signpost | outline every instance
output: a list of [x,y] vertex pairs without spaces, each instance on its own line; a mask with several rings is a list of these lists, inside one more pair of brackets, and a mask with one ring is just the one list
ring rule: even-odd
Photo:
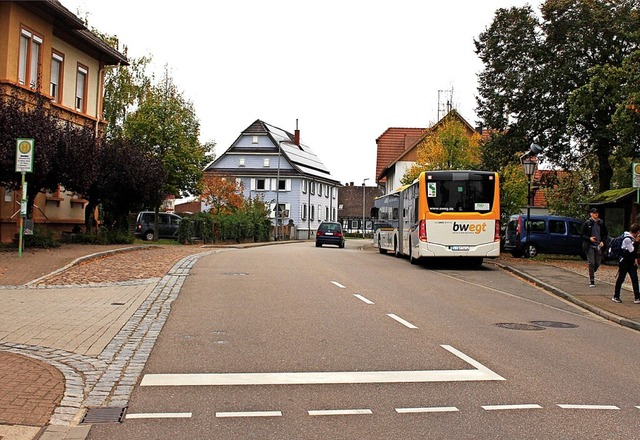
[[27,214],[27,183],[25,177],[27,172],[33,172],[34,146],[34,139],[28,138],[17,138],[16,161],[16,172],[20,172],[22,176],[21,181],[21,202],[20,206],[19,235],[19,257],[22,257],[23,245],[24,225]]

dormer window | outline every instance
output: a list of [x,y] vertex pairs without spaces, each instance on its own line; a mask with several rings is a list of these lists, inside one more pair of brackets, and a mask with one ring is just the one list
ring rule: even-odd
[[245,165],[245,158],[239,158],[239,167],[244,167]]
[[268,158],[264,158],[263,161],[263,167],[269,167],[270,165],[270,159]]

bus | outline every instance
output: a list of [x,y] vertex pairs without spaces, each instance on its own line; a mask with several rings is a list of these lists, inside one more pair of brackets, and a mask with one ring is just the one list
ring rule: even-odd
[[396,257],[407,256],[411,263],[415,264],[423,258],[442,257],[461,257],[475,265],[481,265],[484,258],[497,258],[500,253],[500,208],[499,177],[497,172],[465,170],[423,171],[415,181],[375,200],[372,214],[380,226],[374,232],[374,243],[381,253],[393,252]]

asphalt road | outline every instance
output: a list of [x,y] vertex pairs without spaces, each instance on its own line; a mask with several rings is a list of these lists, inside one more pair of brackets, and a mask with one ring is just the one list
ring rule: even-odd
[[640,429],[640,379],[638,375],[638,333],[600,319],[506,273],[489,263],[475,269],[457,265],[410,265],[408,261],[360,249],[361,241],[349,240],[346,249],[332,247],[315,248],[311,242],[221,252],[199,259],[184,285],[133,394],[125,423],[93,425],[90,439],[391,439],[574,439],[636,438]]

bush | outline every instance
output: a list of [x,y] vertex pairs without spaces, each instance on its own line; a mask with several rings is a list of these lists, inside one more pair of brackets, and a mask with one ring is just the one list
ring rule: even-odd
[[25,235],[23,238],[23,248],[55,248],[60,246],[60,242],[57,240],[53,231],[49,229],[36,227],[33,232],[33,235]]
[[194,215],[183,217],[178,232],[178,239],[180,243],[188,243],[193,244],[195,240],[201,240],[205,243],[209,243],[213,241],[213,223],[210,213],[198,213]]

